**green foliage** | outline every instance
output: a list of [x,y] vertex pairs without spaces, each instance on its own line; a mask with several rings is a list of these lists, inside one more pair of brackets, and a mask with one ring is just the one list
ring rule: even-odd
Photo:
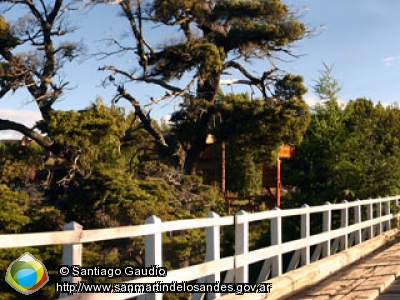
[[303,24],[296,20],[292,19],[288,16],[289,11],[287,6],[282,1],[274,0],[261,0],[259,1],[218,1],[214,9],[213,16],[221,23],[227,20],[231,23],[229,29],[225,37],[218,35],[216,40],[223,41],[227,50],[238,50],[253,49],[261,52],[261,55],[277,49],[303,37],[305,33],[305,28]]
[[[217,1],[213,7],[205,0],[171,0],[165,1],[155,0],[149,10],[152,14],[153,19],[166,25],[182,24],[182,28],[187,36],[188,40],[172,46],[166,45],[162,51],[149,62],[154,65],[152,76],[161,76],[165,79],[181,78],[183,74],[194,69],[199,70],[202,78],[206,78],[213,71],[222,72],[223,61],[231,53],[238,53],[247,58],[266,55],[271,51],[278,51],[290,43],[305,37],[305,25],[290,17],[288,8],[282,1],[274,0],[244,1]],[[203,32],[203,36],[196,36],[191,31],[191,25],[197,25]]]
[[230,94],[221,96],[217,109],[220,115],[220,119],[216,121],[216,126],[214,132],[217,140],[226,142],[227,161],[226,165],[227,183],[227,189],[237,192],[247,194],[258,193],[261,187],[261,163],[274,164],[280,147],[282,143],[299,143],[309,122],[309,116],[308,109],[301,97],[301,91],[296,95],[285,95],[289,98],[284,98],[274,107],[270,107],[263,101],[258,99],[250,100],[248,95],[236,95]]
[[305,132],[310,124],[310,115],[309,108],[303,99],[303,96],[307,91],[303,84],[303,77],[290,74],[286,74],[282,79],[278,80],[275,86],[275,95],[280,101],[280,105],[277,109],[286,116],[286,122],[280,124],[283,128],[282,142],[289,144],[295,144],[297,145],[301,143]]
[[[0,234],[9,234],[31,232],[35,232],[60,229],[60,223],[63,219],[59,210],[50,205],[45,205],[29,203],[25,192],[16,192],[4,185],[0,185],[0,196],[2,208],[0,212]],[[55,297],[54,288],[54,283],[57,279],[56,266],[60,265],[61,251],[61,246],[48,246],[39,248],[37,247],[33,248],[3,249],[0,253],[0,275],[4,278],[8,267],[12,262],[26,252],[30,253],[43,262],[48,269],[51,283],[30,297],[30,299],[51,299]],[[3,280],[0,282],[0,298],[5,300],[20,299],[20,294],[14,290]]]
[[[273,60],[281,55],[291,54],[290,44],[305,37],[307,33],[304,24],[297,20],[283,1],[277,0],[238,1],[224,0],[210,1],[206,0],[157,0],[144,4],[130,5],[126,2],[118,2],[124,16],[129,22],[134,45],[120,50],[122,43],[115,43],[116,50],[109,53],[117,53],[122,50],[139,49],[133,53],[139,58],[136,66],[138,77],[130,76],[131,71],[120,70],[108,77],[109,81],[115,81],[117,76],[122,79],[118,89],[119,96],[132,103],[145,127],[159,144],[159,150],[172,156],[176,164],[185,169],[186,174],[195,174],[197,164],[205,147],[206,138],[212,131],[214,114],[218,111],[218,100],[220,91],[221,77],[233,72],[239,75],[241,82],[252,88],[258,89],[263,98],[266,116],[273,121],[278,119],[291,124],[294,132],[298,126],[302,131],[302,122],[292,122],[292,112],[307,109],[300,99],[304,92],[301,77],[290,75],[281,78],[276,69]],[[126,80],[144,82],[164,88],[166,93],[160,98],[165,99],[178,96],[184,99],[180,110],[174,113],[172,121],[176,122],[174,130],[174,143],[168,143],[162,133],[151,126],[151,121],[133,95],[125,87]],[[172,32],[179,32],[176,36],[169,37],[167,41],[154,47],[147,42],[142,29],[147,26],[157,25],[161,28],[170,28]],[[271,60],[266,62],[266,69],[259,75],[247,68],[253,60],[260,61],[266,58]],[[300,139],[302,135],[292,136],[289,132],[285,139]],[[274,84],[281,91],[279,97],[273,94]],[[283,89],[287,87],[293,88],[284,95]],[[158,103],[160,99],[150,98],[154,103]],[[104,68],[109,71],[119,68]],[[299,94],[290,95],[292,91]],[[275,142],[275,136],[270,145]],[[280,138],[280,132],[276,135]]]
[[[86,229],[133,225],[141,225],[150,215],[156,215],[163,221],[167,221],[199,217],[204,217],[219,201],[219,194],[210,187],[202,185],[198,177],[182,175],[169,167],[163,165],[147,163],[140,167],[140,174],[130,174],[118,169],[104,168],[104,166],[98,165],[91,178],[82,182],[80,189],[73,194],[67,199],[66,214],[68,220],[75,220],[82,224]],[[107,266],[124,265],[144,266],[144,237],[91,244],[84,247],[84,265],[95,265],[100,263]],[[205,240],[204,230],[190,230],[188,231],[174,232],[163,236],[164,264],[169,270],[178,268],[182,262],[198,263],[204,260],[205,247],[199,247]]]
[[[249,94],[234,94],[220,95],[218,101],[215,105],[208,105],[216,112],[209,131],[214,134],[217,140],[226,142],[237,150],[246,151],[251,151],[256,161],[275,161],[274,156],[282,143],[299,143],[309,123],[309,110],[302,98],[306,90],[302,84],[302,78],[287,76],[277,83],[277,102],[271,106],[267,100],[257,99],[250,99]],[[187,144],[192,144],[196,130],[195,123],[197,118],[202,113],[198,106],[194,104],[191,98],[187,98],[180,111],[174,114],[171,119],[173,125],[171,130],[177,138]],[[286,89],[287,85],[291,87],[291,93]],[[287,91],[285,95],[283,89]]]
[[[10,26],[8,22],[0,15],[0,48],[11,48],[15,47],[18,43],[18,39],[12,36],[11,32],[10,31]],[[0,69],[0,73],[1,75],[1,71]]]
[[[171,46],[165,48],[163,58],[156,66],[154,72],[163,76],[163,79],[168,80],[175,78],[180,79],[183,75],[183,74],[196,68],[199,70],[200,75],[204,78],[216,71],[218,72],[222,70],[222,66],[225,55],[222,49],[211,43],[206,43],[197,41],[195,42],[190,42],[177,45]],[[191,59],[182,59],[182,53],[190,53]]]
[[299,150],[299,159],[305,163],[297,178],[298,194],[296,198],[302,203],[315,204],[322,204],[326,201],[335,202],[346,200],[364,199],[394,194],[399,192],[399,186],[400,174],[399,170],[400,162],[399,142],[397,138],[399,133],[398,124],[400,116],[400,110],[391,108],[384,108],[380,105],[374,105],[371,100],[361,99],[351,101],[344,110],[340,110],[335,101],[329,101],[326,107],[320,107],[314,115],[304,141]]
[[319,79],[315,81],[314,92],[318,95],[321,100],[328,100],[335,101],[337,100],[337,96],[341,89],[339,84],[337,80],[332,76],[333,66],[329,66],[324,63],[323,62],[324,69],[320,71],[320,77]]
[[400,119],[400,113],[399,109],[385,108],[381,104],[375,105],[370,100],[362,99],[358,99],[355,101],[350,102],[345,111],[346,117],[346,126],[350,134],[349,148],[354,149],[363,149],[360,151],[351,150],[351,161],[356,174],[361,180],[354,184],[354,188],[358,193],[357,197],[361,198],[391,195],[398,193],[400,176],[398,167],[400,164],[400,147],[398,138],[399,130],[398,126]]
[[[1,231],[5,233],[51,231],[60,230],[66,222],[77,221],[87,229],[143,224],[145,219],[152,215],[156,215],[164,221],[200,217],[205,217],[210,210],[216,210],[221,207],[219,194],[217,190],[203,184],[201,178],[182,174],[179,170],[164,164],[149,146],[149,137],[132,114],[126,116],[122,110],[105,106],[101,101],[81,111],[53,111],[47,120],[39,122],[38,127],[51,139],[61,144],[66,150],[57,157],[50,157],[54,163],[49,163],[50,159],[43,163],[44,151],[34,143],[24,146],[9,144],[1,145],[3,167],[1,177],[3,183],[12,184],[16,180],[24,179],[25,169],[29,165],[34,172],[45,167],[58,176],[48,188],[40,201],[29,201],[26,193],[15,192],[5,185],[0,185],[0,193],[4,208],[0,216]],[[114,241],[93,243],[84,246],[84,264],[113,266],[129,264],[139,266],[144,265],[144,238],[134,238]],[[178,268],[182,262],[198,263],[204,259],[205,248],[198,245],[204,242],[204,230],[189,230],[166,235],[164,239],[166,252],[165,265],[171,269]],[[0,254],[0,267],[5,271],[10,263],[21,255],[20,250],[28,251],[42,260],[49,269],[56,270],[56,265],[60,265],[61,248],[57,246],[25,249],[10,249]],[[55,299],[54,288],[41,290],[37,295],[38,299]],[[16,299],[13,293],[9,294],[1,293],[0,299]],[[29,184],[37,193],[44,193],[40,186]],[[52,281],[57,279],[51,274]],[[179,255],[170,255],[173,251]],[[2,284],[1,290],[7,290]]]
[[327,108],[320,107],[316,114],[312,114],[310,127],[309,127],[304,140],[299,149],[300,156],[300,160],[306,162],[306,170],[301,171],[301,175],[298,181],[298,185],[300,192],[300,196],[310,205],[316,203],[328,201],[334,202],[338,200],[342,200],[344,195],[339,193],[339,195],[331,190],[345,190],[342,184],[346,184],[343,174],[338,166],[343,166],[346,159],[347,153],[344,146],[347,137],[341,117],[342,113],[335,102],[330,102]]
[[[86,170],[83,176],[76,176],[73,182],[69,183],[67,193],[59,196],[67,221],[76,221],[83,225],[85,229],[89,229],[143,224],[148,217],[155,215],[164,221],[200,217],[204,217],[220,201],[218,191],[203,184],[199,177],[186,175],[164,163],[149,147],[149,137],[131,114],[125,117],[122,111],[98,103],[83,111],[77,112],[52,112],[49,121],[43,122],[38,127],[68,150],[69,155],[73,157],[79,169]],[[108,242],[94,243],[85,246],[84,261],[86,265],[102,264],[110,266],[130,264],[143,267],[144,238],[136,238]],[[166,255],[164,264],[170,268],[177,268],[182,261],[198,262],[204,259],[204,248],[198,248],[198,244],[204,241],[204,231],[190,230],[165,236],[163,249],[174,249],[174,255]],[[148,146],[143,151],[143,145]]]
[[237,148],[228,146],[230,145],[228,144],[226,152],[227,152],[226,157],[226,189],[233,192],[236,192],[243,196],[252,195],[258,194],[261,189],[262,170],[262,166],[258,163],[256,163],[253,156],[253,152],[243,151],[237,152]]
[[22,181],[26,183],[35,177],[35,170],[40,169],[43,165],[42,148],[34,142],[28,144],[30,145],[22,146],[16,143],[6,143],[0,145],[0,182],[10,185],[11,184],[15,185]]
[[[280,145],[284,143],[299,144],[310,121],[309,110],[302,97],[306,90],[302,83],[302,77],[291,75],[287,75],[277,82],[275,90],[276,99],[272,100],[253,99],[247,94],[220,94],[215,105],[204,102],[196,101],[190,97],[186,98],[181,110],[173,114],[171,119],[172,125],[170,132],[185,145],[192,145],[196,137],[196,120],[203,112],[199,107],[205,107],[215,112],[208,132],[215,136],[218,146],[214,147],[219,148],[222,141],[226,143],[226,159],[227,189],[232,191],[246,194],[258,192],[261,186],[261,163],[275,164]],[[212,153],[221,151],[215,148]]]
[[6,20],[1,16],[0,17],[0,35],[3,35],[4,33],[8,33],[10,29],[10,27]]
[[29,218],[23,214],[27,208],[27,202],[25,194],[11,191],[8,187],[4,185],[0,185],[0,193],[1,205],[2,209],[0,211],[0,232],[13,232],[15,233],[20,232],[21,228],[29,223]]
[[250,101],[249,95],[239,95],[229,94],[225,96],[221,96],[217,109],[221,116],[221,120],[217,125],[215,129],[215,134],[218,140],[226,141],[228,148],[232,147],[243,151],[254,150],[255,157],[258,161],[267,159],[271,157],[273,152],[280,146],[281,140],[284,130],[283,126],[288,116],[279,107],[275,109],[270,107],[266,106],[265,102],[259,99]]
[[38,122],[37,128],[44,132],[56,142],[66,149],[66,154],[73,159],[79,156],[79,162],[82,167],[89,170],[96,161],[107,160],[110,164],[116,161],[120,148],[120,141],[129,127],[129,119],[125,120],[124,113],[121,109],[115,108],[108,108],[100,101],[85,110],[79,112],[73,111],[52,111],[47,119]]
[[303,95],[307,92],[306,88],[303,84],[303,77],[301,76],[291,74],[287,74],[275,84],[275,96],[281,100],[287,100],[292,99],[301,100]]
[[[268,100],[256,99],[250,99],[249,94],[220,94],[217,103],[213,105],[193,100],[191,97],[187,97],[180,111],[173,114],[171,119],[172,125],[170,132],[185,145],[192,145],[196,136],[196,120],[202,113],[201,107],[207,107],[215,112],[209,131],[216,139],[218,146],[223,141],[226,145],[227,190],[246,194],[260,191],[261,182],[261,163],[275,164],[277,154],[282,143],[299,144],[310,121],[309,110],[302,97],[306,91],[299,76],[287,75],[276,83],[276,98],[272,106]],[[215,148],[213,152],[220,152]]]

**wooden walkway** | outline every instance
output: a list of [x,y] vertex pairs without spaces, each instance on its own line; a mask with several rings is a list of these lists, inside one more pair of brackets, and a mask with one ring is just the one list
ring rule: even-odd
[[398,236],[395,240],[377,250],[371,254],[353,264],[338,272],[314,286],[289,297],[285,300],[332,300],[362,300],[400,300],[400,239]]
[[399,300],[400,298],[400,280],[398,279],[388,287],[377,299],[378,300]]

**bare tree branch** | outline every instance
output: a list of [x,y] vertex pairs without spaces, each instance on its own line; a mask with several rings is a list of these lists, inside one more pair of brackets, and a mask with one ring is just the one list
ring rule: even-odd
[[113,71],[115,75],[116,74],[120,74],[133,81],[139,81],[148,83],[152,83],[160,86],[168,90],[175,92],[182,92],[182,89],[178,87],[171,85],[167,83],[163,80],[152,78],[145,76],[141,76],[139,77],[127,72],[117,68],[114,66],[105,66],[98,69],[104,71],[104,70]]
[[132,104],[135,109],[135,114],[138,116],[144,127],[155,139],[157,144],[163,148],[168,150],[168,145],[165,140],[164,137],[153,124],[151,118],[150,119],[142,109],[140,103],[121,86],[118,89],[119,96],[127,100]]
[[261,79],[254,76],[243,67],[244,66],[240,64],[235,61],[231,61],[233,60],[226,62],[224,65],[224,69],[233,68],[238,70],[255,85],[257,85],[261,83],[262,82]]
[[0,119],[0,130],[13,130],[19,132],[35,141],[40,145],[46,149],[50,150],[51,151],[57,151],[54,142],[51,141],[37,132],[21,124],[8,120]]
[[105,43],[111,47],[116,45],[117,49],[113,50],[101,51],[97,52],[90,56],[100,59],[100,60],[105,59],[111,56],[116,55],[123,54],[129,51],[136,51],[136,45],[135,47],[122,45],[119,41],[113,38],[108,38],[110,39],[106,39],[100,40],[103,42],[107,42]]
[[41,14],[31,0],[28,0],[24,1],[19,1],[19,3],[22,3],[28,6],[30,10],[38,21],[42,24],[46,23],[45,22],[45,19],[43,18]]
[[181,91],[174,91],[166,92],[165,95],[157,99],[152,99],[150,104],[149,104],[146,106],[150,105],[157,104],[162,101],[169,98],[174,97],[180,97],[185,95],[193,86],[198,76],[197,74],[195,77],[194,75],[192,79],[185,88],[180,90]]
[[52,106],[62,93],[65,88],[67,83],[56,84],[53,80],[59,70],[68,59],[70,61],[76,58],[79,48],[77,44],[71,43],[61,42],[56,50],[54,43],[54,37],[63,36],[73,30],[65,27],[64,20],[64,16],[74,2],[67,2],[63,0],[43,1],[23,0],[20,1],[0,1],[0,3],[9,4],[10,8],[22,5],[29,9],[30,13],[30,17],[20,19],[19,27],[15,31],[19,40],[17,46],[29,42],[33,48],[35,55],[31,55],[24,52],[11,51],[11,49],[0,46],[0,54],[15,70],[21,70],[24,75],[19,77],[20,84],[17,87],[26,87],[40,109],[43,118],[47,119],[48,113],[52,110]]
[[63,3],[63,0],[56,0],[52,11],[49,16],[48,15],[47,22],[48,22],[52,25],[53,25],[56,18],[60,11],[61,7]]
[[[237,70],[249,80],[235,80],[230,82],[230,84],[245,84],[251,86],[256,86],[260,91],[265,99],[269,99],[267,92],[267,89],[269,92],[269,83],[266,81],[275,79],[273,74],[279,70],[276,66],[270,70],[263,72],[263,75],[259,78],[254,76],[249,72],[248,72],[244,66],[232,60],[224,63],[225,69],[232,68]],[[229,80],[228,83],[229,85]]]
[[[130,1],[123,1],[119,4],[130,24],[131,29],[135,38],[137,42],[137,53],[139,57],[139,63],[143,69],[145,75],[147,72],[148,62],[148,58],[146,54],[145,47],[144,49],[145,44],[142,31],[141,17],[138,18],[139,24],[136,23],[135,17],[131,9]],[[140,1],[137,2],[138,10],[137,14],[140,15],[141,11],[140,7],[141,7]]]
[[44,12],[47,17],[48,15],[48,13],[46,5],[43,0],[40,0],[41,5]]

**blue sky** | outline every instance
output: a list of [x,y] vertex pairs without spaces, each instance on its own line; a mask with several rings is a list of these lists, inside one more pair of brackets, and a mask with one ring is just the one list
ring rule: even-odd
[[[340,82],[342,89],[338,97],[344,100],[366,97],[374,101],[389,104],[400,100],[399,84],[400,80],[400,9],[400,0],[335,0],[286,0],[292,9],[301,11],[301,20],[311,28],[315,28],[317,33],[293,45],[293,51],[302,57],[295,59],[287,57],[288,62],[278,63],[281,68],[291,73],[302,75],[309,90],[305,98],[312,100],[316,98],[312,91],[313,81],[318,78],[324,62],[329,65],[334,65],[333,76]],[[102,96],[108,104],[116,90],[101,88],[101,80],[109,74],[97,71],[98,67],[108,62],[88,59],[74,62],[65,69],[66,78],[71,84],[72,90],[66,92],[62,99],[57,103],[56,108],[63,109],[81,109],[89,105],[98,96]],[[117,16],[118,7],[114,6],[114,11],[99,6],[88,13],[76,15],[74,21],[79,29],[72,39],[82,39],[91,53],[101,48],[100,40],[111,34],[122,36],[125,21]],[[21,121],[29,125],[40,116],[34,104],[28,104],[29,96],[23,92],[8,95],[0,101],[0,117]],[[153,92],[153,87],[147,86],[135,86],[135,94],[147,100]],[[169,108],[162,105],[151,112],[156,119],[169,112]],[[148,39],[156,41],[160,38],[165,41],[169,37],[156,30],[148,35]],[[125,65],[130,64],[127,57],[113,61]],[[123,100],[120,104],[129,108],[129,104]],[[24,111],[16,115],[14,110]],[[234,87],[233,91],[241,91]]]
[[[398,16],[400,12],[400,1],[394,0],[377,1],[373,0],[338,0],[334,1],[324,0],[293,0],[285,2],[291,3],[293,7],[306,7],[310,9],[302,14],[301,20],[311,27],[323,27],[318,34],[297,43],[297,52],[305,55],[298,60],[288,64],[286,70],[304,75],[306,84],[310,91],[318,74],[318,70],[322,69],[322,61],[329,65],[334,65],[333,75],[337,78],[342,87],[339,97],[345,100],[354,99],[358,97],[365,97],[375,101],[390,104],[400,99],[399,87],[400,75],[400,41],[399,36],[400,20]],[[314,96],[309,93],[309,97]]]

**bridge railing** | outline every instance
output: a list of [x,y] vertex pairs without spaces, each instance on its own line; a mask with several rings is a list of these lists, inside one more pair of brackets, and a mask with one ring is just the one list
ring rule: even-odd
[[[125,283],[143,283],[192,281],[196,280],[209,283],[224,282],[249,283],[249,265],[262,261],[262,266],[257,282],[261,282],[308,264],[360,243],[390,229],[393,224],[397,224],[397,215],[390,209],[398,207],[400,196],[349,202],[345,201],[339,204],[328,204],[311,207],[305,204],[302,208],[283,210],[277,209],[249,214],[240,210],[235,216],[221,217],[214,213],[210,213],[207,218],[163,222],[156,216],[149,217],[143,225],[91,230],[85,230],[76,221],[65,225],[64,231],[39,233],[0,235],[0,249],[61,244],[64,245],[62,261],[66,265],[82,265],[82,246],[86,243],[124,238],[145,237],[145,267],[156,265],[162,266],[162,233],[183,230],[204,228],[206,232],[206,254],[204,263],[169,271],[167,277],[157,278],[148,277],[131,280]],[[270,246],[249,251],[249,227],[251,223],[265,220],[269,222]],[[235,234],[235,252],[232,256],[220,258],[221,226],[234,226]],[[283,220],[291,217],[300,217],[300,239],[283,242]],[[311,235],[311,216],[322,214],[322,231]],[[64,299],[102,299],[102,294],[75,294]],[[107,294],[107,299],[128,299],[144,293]],[[284,271],[283,254],[293,253],[290,261]],[[162,294],[147,294],[145,299],[162,299]],[[75,283],[81,279],[76,277],[68,277],[63,279]],[[208,299],[219,298],[220,293],[207,294]],[[194,294],[192,299],[202,299],[204,294]],[[340,211],[339,221],[333,218]],[[221,273],[226,275],[221,279]]]

